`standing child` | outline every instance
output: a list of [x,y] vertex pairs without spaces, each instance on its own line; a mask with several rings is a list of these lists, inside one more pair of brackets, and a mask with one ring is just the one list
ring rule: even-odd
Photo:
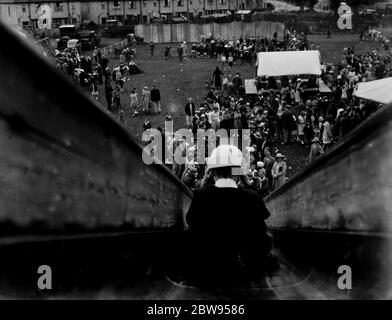
[[224,72],[227,71],[227,60],[225,55],[223,54],[221,58],[222,66],[222,68]]
[[149,113],[150,111],[150,98],[151,94],[150,91],[146,85],[143,89],[141,97],[142,97],[142,104],[143,112],[145,112]]
[[170,55],[170,46],[167,46],[164,51],[164,54],[165,60],[169,60],[168,59]]
[[138,109],[139,101],[137,93],[136,88],[134,88],[131,93],[130,96],[130,103],[131,111],[133,111],[132,116],[134,117],[138,115]]
[[304,145],[304,131],[306,119],[306,113],[305,111],[301,111],[301,112],[297,119],[297,132],[298,136],[297,137],[297,141]]
[[93,99],[98,101],[98,88],[96,84],[94,82],[92,85],[92,90],[91,94]]
[[119,111],[118,115],[119,113],[119,118],[122,123],[124,122],[124,111],[122,107],[122,106],[119,107]]
[[232,72],[232,68],[234,63],[234,58],[231,52],[229,54],[228,61],[229,71]]

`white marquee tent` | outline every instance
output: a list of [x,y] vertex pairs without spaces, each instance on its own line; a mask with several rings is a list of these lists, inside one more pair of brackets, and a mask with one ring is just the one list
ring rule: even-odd
[[290,51],[268,52],[262,52],[258,53],[258,59],[257,64],[258,68],[257,73],[258,76],[271,76],[308,75],[321,75],[320,54],[319,50],[310,50],[308,51]]
[[387,78],[366,82],[360,82],[355,89],[353,94],[357,97],[363,99],[373,101],[384,104],[392,103],[392,77]]

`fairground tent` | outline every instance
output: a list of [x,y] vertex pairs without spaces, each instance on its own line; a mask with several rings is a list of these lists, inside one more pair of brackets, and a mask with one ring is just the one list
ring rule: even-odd
[[366,82],[360,82],[355,89],[353,94],[357,97],[363,99],[373,101],[384,104],[392,103],[392,77],[388,77],[390,78],[386,78],[378,80]]
[[258,76],[267,76],[302,75],[321,75],[320,56],[320,52],[317,50],[311,50],[309,51],[291,51],[269,52],[262,52],[258,53],[258,59],[257,64],[258,68],[257,73]]

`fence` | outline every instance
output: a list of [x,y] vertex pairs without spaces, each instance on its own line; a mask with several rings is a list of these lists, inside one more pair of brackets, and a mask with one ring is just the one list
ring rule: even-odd
[[42,54],[45,56],[54,57],[55,55],[55,50],[51,43],[49,38],[46,37],[46,38],[34,42],[34,44],[37,48],[41,50]]
[[135,35],[142,37],[146,43],[152,41],[156,43],[180,42],[184,41],[191,42],[199,42],[203,36],[207,37],[211,36],[215,38],[221,38],[228,40],[242,36],[266,37],[271,38],[276,31],[278,40],[283,40],[285,24],[278,22],[261,21],[243,22],[233,21],[235,22],[219,24],[218,23],[196,24],[167,24],[139,25],[135,26]]
[[110,55],[114,53],[114,50],[115,46],[116,46],[120,48],[124,48],[128,44],[128,40],[126,39],[119,41],[114,44],[101,48],[102,57],[103,56],[105,56]]
[[268,12],[266,13],[258,13],[251,17],[255,20],[267,20],[273,22],[284,22],[287,29],[301,31],[309,33],[326,33],[328,29],[335,33],[341,33],[354,32],[358,33],[369,28],[374,28],[378,29],[383,28],[392,28],[392,15],[374,16],[366,16],[355,13],[353,16],[352,24],[353,30],[346,30],[348,29],[341,30],[339,29],[337,23],[339,16],[335,13],[300,12]]

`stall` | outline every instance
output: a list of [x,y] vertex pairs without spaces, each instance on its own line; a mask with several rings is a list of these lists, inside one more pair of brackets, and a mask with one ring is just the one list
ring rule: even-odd
[[330,90],[327,86],[320,83],[319,76],[321,75],[320,52],[317,50],[311,50],[309,51],[289,51],[267,52],[260,52],[257,54],[256,71],[257,77],[263,77],[265,82],[267,78],[271,78],[268,82],[273,78],[281,78],[272,81],[280,85],[276,88],[270,89],[270,86],[265,90],[261,90],[260,93],[279,90],[281,81],[283,78],[294,77],[301,83],[303,98],[314,95],[315,93]]
[[359,98],[383,104],[387,104],[392,103],[392,77],[366,82],[362,82],[358,83],[354,91],[353,95]]
[[265,76],[267,77],[305,75],[314,75],[319,76],[321,75],[320,52],[317,50],[310,50],[308,51],[291,51],[269,52],[262,52],[258,53],[257,68],[257,76]]

